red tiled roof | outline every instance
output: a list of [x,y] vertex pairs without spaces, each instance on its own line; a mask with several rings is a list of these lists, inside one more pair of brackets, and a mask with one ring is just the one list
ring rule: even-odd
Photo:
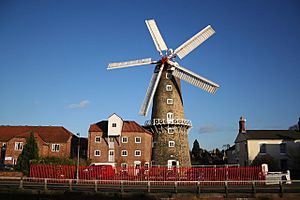
[[65,143],[73,134],[62,126],[0,126],[0,141],[9,141],[11,138],[16,137],[28,137],[28,133],[32,132],[36,133],[40,136],[42,140],[48,143]]
[[[152,133],[147,130],[140,125],[134,121],[123,121],[122,133],[123,132],[144,132],[152,135]],[[105,121],[101,121],[97,123],[90,125],[89,132],[100,132],[107,133],[108,126],[108,122],[107,120]]]

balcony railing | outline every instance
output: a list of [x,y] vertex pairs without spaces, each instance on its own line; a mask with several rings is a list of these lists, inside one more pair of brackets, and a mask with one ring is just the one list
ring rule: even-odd
[[170,120],[155,118],[156,119],[148,120],[146,121],[144,125],[146,126],[163,125],[181,125],[185,126],[192,127],[192,122],[190,120],[184,119],[174,119]]

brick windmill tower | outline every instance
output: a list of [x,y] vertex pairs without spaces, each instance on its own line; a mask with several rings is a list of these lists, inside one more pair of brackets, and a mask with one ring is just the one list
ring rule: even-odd
[[191,122],[185,118],[180,82],[181,79],[210,93],[215,93],[219,85],[179,65],[175,60],[176,55],[181,59],[188,54],[215,33],[210,25],[206,27],[173,51],[172,49],[168,49],[160,33],[155,21],[152,19],[145,21],[156,47],[162,58],[158,61],[154,61],[150,58],[143,59],[124,62],[110,63],[108,69],[124,68],[128,67],[145,65],[150,64],[155,64],[156,66],[153,74],[143,103],[139,113],[141,115],[146,116],[148,112],[150,105],[153,99],[152,113],[151,120],[145,122],[145,126],[152,130],[154,135],[153,144],[152,158],[154,165],[173,167],[191,167],[188,140],[188,131],[192,126]]

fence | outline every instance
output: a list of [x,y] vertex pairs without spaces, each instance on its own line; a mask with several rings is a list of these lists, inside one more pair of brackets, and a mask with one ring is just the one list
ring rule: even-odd
[[209,181],[233,181],[260,180],[265,180],[265,176],[263,175],[261,167],[220,167],[182,168],[175,168],[171,169],[166,167],[138,168],[130,167],[125,168],[119,167],[113,168],[110,166],[90,166],[92,167],[79,166],[78,171],[79,177],[76,177],[77,166],[48,165],[30,165],[30,177],[42,178],[65,179],[98,180],[114,180],[137,181]]
[[259,193],[276,193],[282,195],[288,193],[300,193],[300,180],[292,180],[290,184],[285,184],[285,181],[280,181],[279,184],[270,185],[266,185],[266,181],[263,180],[259,181],[137,181],[115,180],[87,180],[65,179],[36,178],[26,177],[0,177],[0,191],[15,191],[19,190],[23,191],[39,191],[50,192],[50,194],[54,194],[54,192],[71,191],[85,192],[89,193],[94,192],[122,192],[120,193],[127,192],[160,193],[192,193],[203,194],[212,193],[216,194],[219,193],[224,194],[226,198],[231,194],[238,195],[236,194],[250,195],[254,196]]

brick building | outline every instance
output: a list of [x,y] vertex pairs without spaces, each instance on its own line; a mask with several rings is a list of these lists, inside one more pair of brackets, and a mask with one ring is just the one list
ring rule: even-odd
[[115,114],[113,114],[106,120],[90,125],[88,139],[88,157],[91,161],[95,163],[99,163],[112,164],[113,166],[120,167],[120,166],[125,167],[131,166],[138,167],[150,164],[151,160],[152,144],[152,134],[134,121],[124,121],[122,118]]
[[61,126],[0,126],[0,141],[1,153],[0,155],[1,159],[1,163],[6,164],[11,164],[15,165],[19,156],[21,153],[28,137],[33,133],[36,139],[39,151],[39,157],[64,157],[69,158],[74,156],[76,152],[76,146],[78,139],[75,135],[63,127]]

